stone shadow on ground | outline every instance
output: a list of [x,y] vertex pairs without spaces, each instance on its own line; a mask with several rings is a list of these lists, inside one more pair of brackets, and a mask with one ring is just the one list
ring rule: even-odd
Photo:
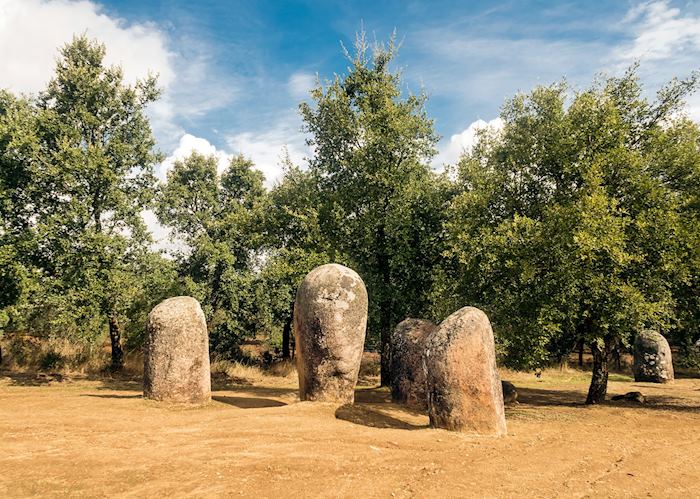
[[267,408],[287,406],[287,403],[277,400],[266,398],[239,396],[232,396],[212,395],[212,400],[218,402],[234,406],[243,409]]
[[406,415],[407,419],[418,417],[426,417],[427,411],[413,406],[396,404],[392,403],[390,394],[386,388],[375,387],[370,389],[363,388],[355,390],[355,404],[346,404],[338,408],[335,413],[336,418],[360,425],[377,428],[388,428],[412,430],[424,429],[430,427],[426,424],[416,424],[385,413],[386,410],[392,410]]
[[413,424],[386,414],[367,405],[361,404],[357,405],[351,404],[345,404],[337,409],[335,413],[336,418],[360,425],[376,428],[387,428],[411,430],[416,430],[428,428],[428,425],[419,425]]
[[413,405],[400,404],[394,403],[391,399],[391,395],[387,387],[376,386],[372,388],[358,389],[355,390],[355,404],[385,404],[389,407],[400,409],[402,411],[414,416],[423,416],[427,414],[427,409],[422,409]]

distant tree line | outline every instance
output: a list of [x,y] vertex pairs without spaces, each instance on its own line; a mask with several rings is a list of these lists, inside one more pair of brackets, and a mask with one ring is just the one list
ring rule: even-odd
[[[666,84],[653,100],[645,99],[635,65],[620,77],[600,79],[580,92],[561,82],[512,97],[502,108],[503,129],[481,131],[476,146],[439,174],[430,167],[439,139],[425,110],[426,95],[408,93],[394,64],[396,45],[369,46],[360,35],[345,74],[317,84],[299,110],[314,153],[303,166],[284,159],[285,177],[270,190],[263,188],[264,177],[245,156],[235,156],[223,172],[217,172],[217,158],[195,154],[175,163],[163,184],[157,182],[152,170],[160,160],[145,110],[159,95],[155,76],[127,86],[120,68],[104,66],[105,46],[81,36],[64,47],[47,90],[29,97],[0,92],[0,331],[66,338],[78,344],[94,345],[110,338],[112,370],[123,367],[125,349],[139,349],[147,311],[165,297],[185,293],[200,300],[207,316],[213,354],[234,358],[243,339],[260,336],[289,355],[290,323],[295,290],[306,273],[321,263],[338,262],[354,268],[366,282],[370,298],[367,346],[382,353],[382,381],[389,375],[386,352],[391,329],[406,316],[440,320],[465,304],[483,308],[493,322],[501,363],[518,368],[535,368],[562,361],[581,342],[590,347],[595,363],[588,403],[603,401],[612,351],[626,346],[644,328],[655,328],[686,349],[700,339],[700,127],[682,114],[684,99],[698,87],[698,74]],[[155,251],[141,215],[150,208],[181,243],[172,258]]]

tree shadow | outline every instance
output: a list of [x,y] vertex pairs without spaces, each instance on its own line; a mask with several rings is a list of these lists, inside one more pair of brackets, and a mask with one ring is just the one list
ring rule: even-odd
[[579,407],[585,406],[585,402],[586,394],[580,391],[568,390],[550,390],[538,388],[532,388],[516,387],[518,394],[517,402],[521,405],[527,405],[540,407],[551,406],[556,406]]
[[416,430],[428,428],[428,425],[421,425],[413,424],[386,414],[366,405],[361,405],[345,404],[337,409],[335,413],[336,418],[360,425],[376,428],[387,428],[411,430]]
[[143,383],[141,379],[136,380],[131,378],[127,379],[123,378],[112,378],[97,377],[93,378],[87,378],[93,380],[98,381],[102,384],[96,388],[99,390],[128,391],[132,391],[143,392]]
[[82,397],[104,398],[105,399],[140,399],[144,397],[141,395],[130,395],[108,394],[83,394]]
[[[517,387],[519,406],[550,407],[577,407],[582,408],[589,407],[585,404],[586,392],[570,390],[553,390],[534,388],[527,388]],[[700,405],[688,405],[688,400],[683,398],[663,395],[645,395],[646,402],[642,404],[627,400],[614,401],[610,398],[618,393],[608,393],[608,398],[600,406],[637,409],[677,411],[678,412],[700,413]]]
[[606,401],[606,404],[623,406],[629,408],[633,408],[670,411],[680,412],[684,412],[700,414],[700,405],[687,405],[687,399],[677,397],[662,395],[654,395],[646,396],[645,394],[646,401],[643,405],[624,400],[616,401]]
[[9,371],[1,371],[0,376],[10,379],[10,386],[47,386],[53,384],[64,383],[68,383],[72,381],[71,377],[58,373],[54,373],[32,372],[28,373]]
[[244,378],[237,377],[228,375],[224,373],[217,372],[215,373],[211,373],[211,379],[212,389],[217,390],[224,390],[229,388],[232,386],[253,386],[252,382]]
[[674,375],[676,379],[700,379],[700,371],[690,369],[678,368],[674,370]]
[[250,409],[263,408],[280,407],[288,405],[287,403],[277,400],[267,398],[251,397],[227,396],[213,395],[212,400],[237,407],[243,409]]

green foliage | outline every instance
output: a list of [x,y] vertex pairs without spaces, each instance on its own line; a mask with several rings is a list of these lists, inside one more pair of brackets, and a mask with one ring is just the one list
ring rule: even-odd
[[212,351],[223,357],[234,356],[239,343],[245,337],[255,333],[258,314],[257,307],[259,291],[256,285],[255,267],[263,241],[262,227],[266,201],[262,174],[253,168],[252,162],[241,156],[234,157],[221,176],[217,171],[217,158],[194,153],[182,161],[178,161],[168,173],[167,182],[161,189],[156,211],[160,221],[173,229],[175,235],[185,246],[177,257],[184,292],[199,299],[208,317]]
[[284,325],[290,318],[297,289],[308,272],[319,266],[329,262],[326,253],[319,253],[299,248],[286,248],[276,250],[268,256],[258,278],[257,284],[260,288],[264,299],[259,301],[260,313],[260,328],[269,332],[272,346],[280,346],[282,329]]
[[32,176],[32,160],[38,148],[38,112],[29,100],[16,98],[8,92],[0,90],[0,309],[19,303],[28,286],[30,260],[29,256],[33,249],[36,237],[35,231],[30,222],[32,214],[33,198],[36,194]]
[[[390,67],[396,52],[393,37],[387,47],[375,46],[371,54],[363,34],[357,38],[355,55],[347,54],[350,64],[347,74],[312,90],[313,105],[301,104],[300,110],[315,153],[309,165],[319,193],[319,217],[322,234],[329,243],[328,250],[332,260],[341,262],[345,258],[357,269],[367,285],[370,298],[369,338],[371,343],[387,345],[390,330],[406,313],[421,314],[421,294],[431,286],[421,265],[429,266],[439,253],[433,240],[439,233],[439,214],[426,208],[440,206],[440,196],[434,192],[438,183],[428,165],[437,140],[432,123],[424,111],[425,95],[402,95],[400,72],[392,72]],[[417,272],[408,271],[403,265],[423,250]]]
[[[575,94],[567,106],[568,92],[565,84],[537,88],[529,94],[516,96],[503,108],[504,129],[498,133],[484,133],[475,149],[460,160],[458,181],[462,190],[451,205],[449,265],[460,274],[454,291],[489,310],[507,364],[522,368],[540,365],[565,357],[579,339],[597,345],[628,344],[635,331],[648,327],[670,333],[679,316],[677,283],[692,280],[687,254],[693,245],[686,235],[697,226],[688,211],[692,201],[685,181],[674,186],[669,180],[681,170],[685,176],[697,175],[698,147],[696,126],[673,117],[687,91],[695,87],[695,77],[683,82],[673,81],[652,104],[642,98],[634,67],[624,77],[596,83],[589,90]],[[673,147],[659,148],[663,142],[676,142]]]
[[[27,328],[37,335],[66,337],[93,343],[103,338],[108,323],[112,324],[111,333],[115,366],[120,367],[121,333],[135,301],[144,300],[152,274],[143,272],[156,258],[149,250],[150,238],[140,214],[149,207],[154,194],[153,164],[160,160],[145,112],[146,106],[158,97],[155,77],[151,77],[132,86],[124,84],[121,67],[104,67],[105,46],[81,36],[62,48],[53,79],[36,101],[17,100],[5,92],[0,98],[0,154],[3,162],[2,201],[3,221],[8,220],[2,231],[2,258],[12,258],[16,265],[5,268],[15,286],[3,292],[5,305],[11,304],[9,327],[16,330]],[[151,293],[149,302],[162,295]]]
[[40,361],[40,368],[44,370],[56,370],[62,368],[64,364],[65,360],[61,354],[54,351],[50,351],[43,355]]
[[[690,354],[700,335],[700,127],[681,115],[683,100],[698,85],[698,75],[668,83],[653,100],[645,99],[634,67],[621,77],[597,81],[587,90],[573,93],[564,82],[513,97],[502,109],[503,130],[482,132],[478,144],[456,165],[456,178],[433,172],[429,165],[438,139],[425,109],[426,95],[408,93],[395,67],[395,42],[370,48],[361,34],[345,74],[317,86],[300,110],[314,153],[305,170],[284,159],[285,178],[267,192],[262,174],[243,156],[234,157],[222,172],[217,171],[218,158],[196,154],[175,163],[164,185],[157,187],[152,166],[159,161],[145,108],[159,96],[155,76],[127,86],[121,68],[104,66],[105,47],[82,36],[62,48],[53,79],[39,96],[22,98],[0,90],[0,331],[20,332],[95,349],[109,331],[117,367],[123,334],[127,349],[140,349],[147,312],[167,295],[188,294],[201,301],[208,321],[213,352],[221,357],[236,357],[242,340],[261,335],[276,347],[289,320],[296,290],[303,277],[317,265],[336,261],[356,269],[369,287],[370,304],[367,346],[384,352],[391,328],[408,316],[439,320],[467,304],[485,309],[493,321],[499,355],[507,365],[526,369],[562,360],[581,339],[604,361],[612,347],[628,345],[641,327],[659,329]],[[141,212],[154,206],[162,224],[170,227],[179,248],[172,261],[153,251]],[[61,359],[47,356],[41,362],[57,367]],[[382,378],[386,382],[386,355],[382,358]]]

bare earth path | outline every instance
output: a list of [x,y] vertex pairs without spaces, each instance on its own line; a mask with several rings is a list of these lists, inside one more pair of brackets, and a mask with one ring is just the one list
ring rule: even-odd
[[139,381],[79,380],[57,383],[5,372],[0,374],[0,497],[55,496],[102,497],[106,496],[141,497],[195,496],[316,497],[700,497],[700,379],[682,379],[666,386],[619,381],[611,383],[610,394],[640,390],[650,399],[644,407],[619,403],[590,408],[579,404],[585,398],[586,376],[579,373],[552,374],[539,381],[527,374],[505,375],[519,387],[521,404],[507,410],[509,437],[498,439],[472,437],[427,428],[427,416],[389,404],[387,392],[374,388],[358,388],[356,406],[338,409],[322,405],[297,402],[295,386],[288,378],[271,378],[255,385],[218,384],[212,405],[193,409],[161,405],[141,399]]

